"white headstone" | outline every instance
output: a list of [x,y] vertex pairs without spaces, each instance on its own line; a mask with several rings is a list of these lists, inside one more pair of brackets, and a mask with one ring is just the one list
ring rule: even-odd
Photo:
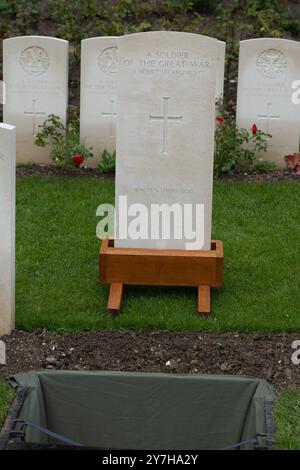
[[26,36],[7,39],[3,41],[3,78],[6,85],[6,104],[4,108],[4,121],[17,127],[17,163],[37,162],[42,163],[49,161],[50,148],[45,149],[35,146],[34,141],[38,130],[38,126],[46,120],[49,114],[54,114],[59,116],[65,124],[68,101],[68,42],[57,38],[38,36]]
[[[116,151],[116,127],[117,105],[117,37],[96,37],[83,40],[81,43],[81,82],[80,105],[80,134],[81,142],[93,148],[94,158],[90,159],[85,163],[89,166],[96,166],[102,153],[105,149],[111,152]],[[224,86],[225,52],[225,42],[218,41],[219,50],[218,57],[218,68],[216,88],[216,100],[222,99]]]
[[224,91],[224,83],[225,65],[226,43],[222,41],[218,41],[218,65],[217,70],[216,91],[216,99],[218,100],[222,100]]
[[105,149],[112,152],[116,149],[116,115],[117,111],[116,104],[117,50],[117,37],[96,37],[83,40],[81,43],[81,84],[80,107],[80,134],[81,142],[93,148],[94,157],[86,162],[89,166],[95,166],[99,160],[102,153]]
[[300,43],[295,41],[280,39],[261,38],[242,41],[240,45],[237,106],[237,123],[239,127],[251,129],[254,122],[260,130],[271,134],[273,138],[269,141],[268,152],[262,157],[275,162],[280,167],[285,166],[283,156],[299,151],[300,122],[300,107],[292,103],[292,82],[300,78]]
[[6,365],[6,343],[5,345],[4,341],[0,340],[0,365]]
[[[219,46],[217,40],[196,34],[173,32],[148,32],[124,36],[118,40],[118,67],[117,168],[116,191],[116,206],[120,196],[127,196],[127,204],[142,203],[150,210],[151,204],[192,204],[192,208],[199,204],[204,204],[205,221],[204,226],[204,243],[193,249],[200,248],[209,249],[211,238],[211,213],[212,197],[216,83]],[[161,237],[157,240],[131,239],[123,240],[119,235],[118,217],[122,214],[119,207],[117,219],[117,234],[116,247],[141,247],[186,249],[187,238],[166,240]]]
[[0,235],[0,331],[0,335],[9,334],[14,327],[15,318],[15,175],[16,161],[15,156],[16,136],[15,127],[0,123]]

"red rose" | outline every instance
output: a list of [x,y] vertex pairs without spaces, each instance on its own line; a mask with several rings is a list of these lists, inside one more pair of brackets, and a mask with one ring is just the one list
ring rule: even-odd
[[73,157],[72,155],[72,160],[74,164],[76,167],[80,167],[80,166],[84,161],[84,157],[81,155],[74,155]]
[[225,120],[224,117],[218,117],[217,120],[218,122],[223,123],[224,123]]
[[256,134],[258,129],[257,128],[256,124],[254,123],[252,126],[252,134],[255,135]]

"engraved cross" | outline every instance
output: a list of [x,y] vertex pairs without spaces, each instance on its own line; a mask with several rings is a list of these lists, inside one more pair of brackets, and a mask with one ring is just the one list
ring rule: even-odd
[[114,110],[115,100],[112,99],[110,102],[110,112],[102,112],[101,115],[105,117],[110,117],[110,137],[113,138],[114,136],[114,118],[116,118],[117,114]]
[[163,154],[167,154],[168,140],[168,123],[170,122],[179,121],[183,119],[183,115],[177,116],[170,116],[169,113],[169,97],[164,97],[163,100],[163,115],[161,116],[149,115],[150,120],[153,121],[162,121],[163,123],[163,131],[162,148],[162,152]]
[[32,116],[33,137],[37,136],[36,135],[36,116],[40,116],[45,115],[45,112],[40,112],[36,111],[36,99],[33,99],[33,110],[31,111],[24,111],[24,115]]
[[266,133],[269,133],[269,128],[270,120],[275,120],[280,119],[280,117],[279,115],[271,114],[270,112],[270,108],[272,104],[273,103],[267,103],[267,113],[265,114],[258,114],[258,119],[267,121],[266,122]]

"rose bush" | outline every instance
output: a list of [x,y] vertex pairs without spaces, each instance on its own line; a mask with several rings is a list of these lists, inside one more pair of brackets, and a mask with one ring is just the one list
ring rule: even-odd
[[250,129],[238,128],[235,123],[231,115],[222,109],[222,115],[216,118],[215,147],[214,170],[216,176],[240,169],[246,170],[250,170],[255,160],[261,157],[267,149],[268,140],[272,135],[265,133],[258,129],[255,122]]
[[[74,165],[78,167],[83,163],[83,161],[93,156],[91,147],[88,148],[80,142],[78,119],[69,119],[67,126],[64,126],[59,117],[55,115],[51,114],[43,124],[39,126],[40,130],[37,135],[35,141],[35,145],[42,147],[50,146],[50,158],[56,163],[64,165]],[[79,159],[77,158],[73,159],[73,156],[82,158],[82,160],[78,165]]]

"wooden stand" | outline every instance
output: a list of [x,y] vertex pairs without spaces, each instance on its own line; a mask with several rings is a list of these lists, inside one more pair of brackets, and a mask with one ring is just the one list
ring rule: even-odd
[[139,285],[184,286],[194,286],[198,288],[198,313],[207,316],[210,312],[210,287],[222,287],[223,277],[223,246],[222,241],[211,241],[211,250],[175,250],[155,249],[115,248],[113,239],[107,239],[102,242],[99,257],[100,284],[110,284],[110,289],[108,303],[108,312],[113,316],[117,316],[120,312],[124,287],[124,284]]

